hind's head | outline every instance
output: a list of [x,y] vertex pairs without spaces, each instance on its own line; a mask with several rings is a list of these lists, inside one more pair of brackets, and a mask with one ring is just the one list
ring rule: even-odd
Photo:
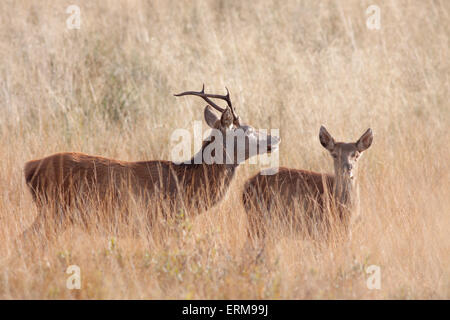
[[373,134],[370,128],[355,142],[345,143],[347,142],[337,142],[326,129],[324,126],[321,126],[319,134],[320,143],[328,150],[333,159],[336,179],[341,180],[352,180],[355,178],[357,171],[357,164],[363,152],[371,146],[373,139]]

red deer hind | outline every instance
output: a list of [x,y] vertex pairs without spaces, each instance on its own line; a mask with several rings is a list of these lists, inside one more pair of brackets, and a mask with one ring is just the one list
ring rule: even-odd
[[[177,213],[181,210],[199,212],[209,209],[220,201],[224,197],[240,163],[253,156],[272,151],[280,143],[280,138],[263,135],[250,126],[242,124],[232,105],[228,91],[226,95],[206,94],[203,87],[200,92],[189,91],[174,95],[179,96],[191,95],[200,97],[208,103],[204,110],[205,121],[213,130],[211,136],[203,141],[201,150],[189,161],[179,164],[169,161],[162,160],[127,162],[79,153],[59,153],[40,159],[27,162],[24,171],[26,182],[39,208],[54,207],[50,216],[41,212],[29,230],[45,232],[48,220],[71,220],[71,208],[82,206],[87,198],[94,199],[99,203],[121,201],[126,194],[130,193],[148,202],[150,207],[158,200],[171,209],[163,214]],[[216,154],[207,161],[193,161],[203,156],[205,150],[214,141]],[[242,143],[231,143],[226,137],[232,135],[243,138]],[[210,98],[222,99],[228,105],[223,108],[214,103]],[[244,149],[244,156],[239,158],[238,148]],[[220,112],[221,116],[216,116],[211,107]]]
[[[283,223],[296,230],[303,230],[312,235],[314,230],[327,233],[331,224],[331,228],[338,226],[338,230],[348,231],[353,212],[359,214],[358,209],[359,195],[356,181],[357,161],[363,152],[371,146],[373,138],[371,128],[366,131],[357,142],[353,143],[336,142],[322,125],[319,136],[322,146],[328,150],[334,161],[334,175],[325,174],[281,167],[275,175],[263,175],[259,173],[246,182],[243,194],[243,201],[249,224],[248,235],[252,238],[261,240],[265,237],[268,224],[277,218]],[[338,214],[333,218],[326,215],[333,212]],[[326,229],[317,228],[321,223]]]

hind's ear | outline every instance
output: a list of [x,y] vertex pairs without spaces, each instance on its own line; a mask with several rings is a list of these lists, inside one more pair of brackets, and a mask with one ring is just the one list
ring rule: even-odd
[[323,125],[322,125],[320,129],[319,136],[320,142],[324,148],[325,148],[330,151],[333,151],[334,147],[335,147],[335,143],[334,139],[331,135],[326,129]]
[[216,128],[216,124],[219,119],[216,115],[212,109],[209,105],[207,105],[204,110],[204,117],[207,124],[212,128]]
[[356,143],[356,146],[359,152],[362,152],[366,150],[371,146],[373,139],[373,134],[371,129],[369,128],[360,138]]

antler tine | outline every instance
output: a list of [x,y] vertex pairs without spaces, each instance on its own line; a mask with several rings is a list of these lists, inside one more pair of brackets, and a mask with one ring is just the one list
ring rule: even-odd
[[238,118],[237,114],[236,114],[233,106],[232,105],[230,97],[229,91],[227,87],[225,87],[227,92],[226,98],[225,98],[227,102],[227,103],[231,110],[235,119],[239,119]]
[[228,106],[231,108],[232,108],[232,105],[228,89],[225,87],[227,91],[227,93],[226,95],[210,94],[203,94],[206,96],[211,98],[215,98],[220,99],[226,101]]
[[226,87],[227,93],[227,95],[207,94],[204,91],[204,83],[202,89],[200,92],[191,91],[187,91],[179,94],[175,94],[175,96],[193,95],[198,96],[202,98],[209,104],[217,110],[223,113],[227,110],[219,106],[209,99],[210,98],[214,98],[221,99],[227,102],[227,104],[233,112],[234,115],[234,112],[230,98],[228,89]]

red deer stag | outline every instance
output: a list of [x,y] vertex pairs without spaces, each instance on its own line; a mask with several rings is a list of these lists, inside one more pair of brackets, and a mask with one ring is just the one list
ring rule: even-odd
[[348,231],[352,216],[359,215],[359,194],[356,182],[357,161],[363,152],[371,146],[374,137],[370,128],[354,143],[336,142],[323,125],[321,126],[319,136],[321,145],[330,152],[334,162],[334,175],[325,174],[281,167],[275,175],[262,175],[261,172],[248,180],[245,185],[243,195],[243,201],[247,214],[249,225],[248,233],[249,237],[261,240],[265,237],[268,224],[277,218],[282,223],[286,224],[293,230],[305,231],[311,235],[329,235],[330,228],[336,227],[340,230],[344,230],[344,234]]
[[[180,164],[162,160],[127,162],[79,153],[58,153],[42,159],[26,162],[24,171],[26,182],[38,207],[45,208],[51,206],[56,209],[51,211],[51,215],[40,213],[30,228],[32,231],[45,230],[47,220],[71,220],[71,207],[79,208],[87,198],[96,200],[100,203],[118,201],[123,202],[123,197],[130,193],[145,201],[151,208],[160,200],[168,209],[163,214],[177,213],[181,210],[196,212],[204,211],[218,203],[225,195],[238,165],[250,157],[272,151],[278,144],[281,139],[261,134],[250,126],[242,124],[232,105],[228,89],[226,95],[206,94],[204,88],[199,92],[189,91],[174,95],[183,96],[191,95],[200,97],[208,103],[204,110],[204,117],[207,124],[213,129],[210,137],[204,140],[201,149],[191,160]],[[227,105],[224,109],[213,102],[210,97],[226,101]],[[206,150],[214,142],[213,157],[205,155]],[[211,107],[222,113],[220,117],[216,116]],[[233,142],[242,138],[237,144]],[[226,138],[232,136],[232,141]]]

